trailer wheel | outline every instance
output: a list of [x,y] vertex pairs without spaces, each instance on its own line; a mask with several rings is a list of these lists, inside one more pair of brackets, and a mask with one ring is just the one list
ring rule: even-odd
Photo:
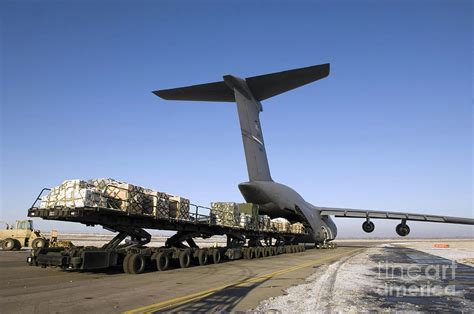
[[198,254],[198,259],[199,265],[203,265],[207,264],[208,258],[208,254],[206,250],[199,250],[197,256]]
[[263,254],[261,253],[263,253],[260,247],[256,247],[255,250],[255,258],[261,258]]
[[255,258],[255,254],[256,254],[255,248],[251,247],[248,249],[249,255],[249,259],[251,259]]
[[167,254],[163,252],[159,252],[161,253],[157,253],[156,258],[156,264],[157,270],[162,271],[164,271],[168,269],[169,267],[169,258]]
[[189,267],[191,259],[190,254],[188,250],[183,250],[185,251],[180,252],[179,257],[179,263],[181,268],[185,268]]
[[145,259],[143,255],[139,254],[132,254],[127,261],[128,263],[128,272],[131,274],[140,274],[144,272],[146,263],[145,264]]
[[31,245],[32,249],[37,250],[35,249],[42,248],[46,247],[46,240],[43,238],[37,238],[33,240]]
[[128,266],[129,268],[129,260],[131,256],[131,254],[127,254],[124,258],[123,263],[123,269],[124,273],[129,273]]
[[14,239],[10,238],[6,238],[2,243],[2,250],[6,251],[10,251],[14,249],[15,247],[15,243]]
[[214,264],[216,264],[220,263],[221,257],[220,251],[218,250],[213,250],[212,255],[212,259]]

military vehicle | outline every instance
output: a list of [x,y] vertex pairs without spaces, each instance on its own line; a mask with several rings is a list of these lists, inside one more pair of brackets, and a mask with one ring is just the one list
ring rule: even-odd
[[41,234],[39,230],[35,230],[33,227],[33,220],[17,220],[14,226],[8,224],[4,222],[6,228],[0,230],[0,240],[1,246],[4,251],[18,250],[24,247],[30,246],[34,249],[45,247],[48,245],[48,240]]

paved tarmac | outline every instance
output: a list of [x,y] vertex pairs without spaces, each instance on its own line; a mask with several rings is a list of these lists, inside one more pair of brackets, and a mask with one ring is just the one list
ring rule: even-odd
[[[135,313],[166,311],[198,312],[233,311],[243,311],[255,308],[261,301],[284,294],[286,289],[295,285],[303,284],[310,275],[319,271],[325,273],[328,266],[337,261],[343,263],[353,256],[366,255],[379,244],[393,242],[394,241],[343,241],[336,250],[323,250],[312,249],[302,253],[286,254],[259,259],[230,261],[215,265],[197,266],[184,269],[177,268],[162,272],[150,272],[139,275],[124,274],[120,269],[91,272],[70,272],[52,268],[31,267],[25,264],[29,251],[11,252],[0,252],[0,313],[7,313],[105,313],[118,313],[122,312]],[[445,310],[451,306],[458,309],[462,308],[463,300],[469,303],[473,301],[473,287],[474,267],[461,266],[455,284],[464,295],[460,302],[443,298],[432,299],[379,297],[375,299],[367,293],[367,304],[374,304],[376,300],[383,310],[399,303],[416,304],[418,309],[427,310],[436,302],[435,308]],[[415,250],[397,247],[384,249],[385,253],[379,257],[386,261],[407,265],[415,263],[424,268],[433,263],[442,264],[438,258]],[[404,284],[404,278],[392,277],[388,279],[400,285]],[[454,284],[451,279],[440,284]],[[368,277],[375,278],[377,274],[373,273]],[[370,258],[378,258],[377,253]]]
[[334,250],[320,250],[312,249],[302,253],[286,254],[259,259],[230,261],[215,265],[198,266],[185,269],[173,269],[163,272],[151,272],[138,275],[123,274],[120,269],[103,272],[70,272],[52,268],[33,267],[26,264],[27,251],[15,252],[0,252],[0,308],[2,313],[37,313],[84,312],[95,313],[132,311],[133,312],[150,312],[178,308],[185,311],[244,310],[255,307],[261,300],[282,294],[283,290],[293,285],[301,283],[320,266],[361,251],[373,243],[346,243]]

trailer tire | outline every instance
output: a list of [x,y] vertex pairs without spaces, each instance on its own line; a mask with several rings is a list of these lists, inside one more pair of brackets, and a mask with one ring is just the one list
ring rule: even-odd
[[212,255],[212,259],[214,264],[216,264],[220,263],[221,257],[220,251],[218,250],[213,250]]
[[179,263],[181,268],[186,268],[190,266],[191,259],[190,252],[187,250],[183,250],[185,251],[180,252],[179,257]]
[[132,254],[127,261],[128,263],[128,272],[131,274],[140,274],[144,272],[146,264],[144,256],[140,254]]
[[127,254],[124,258],[123,263],[123,269],[124,273],[127,273],[128,275],[129,271],[128,269],[129,265],[128,267],[129,262],[128,262],[131,256],[131,254]]
[[197,255],[198,259],[199,265],[203,265],[207,264],[208,260],[208,254],[206,250],[199,250]]
[[15,243],[14,239],[10,238],[6,238],[2,243],[2,250],[6,251],[10,251],[14,249],[15,247]]
[[31,246],[33,250],[46,247],[46,240],[43,238],[35,238],[32,242]]
[[156,267],[158,271],[164,271],[168,269],[169,267],[169,259],[168,254],[164,253],[165,252],[159,252],[161,253],[157,253],[155,257]]

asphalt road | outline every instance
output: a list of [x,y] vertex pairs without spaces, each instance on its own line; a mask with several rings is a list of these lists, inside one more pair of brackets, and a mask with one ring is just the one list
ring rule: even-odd
[[359,252],[377,243],[345,243],[334,250],[320,250],[312,249],[302,253],[286,254],[259,259],[230,261],[215,265],[198,266],[185,269],[173,269],[163,272],[151,272],[138,275],[127,275],[118,270],[95,272],[70,272],[52,268],[31,267],[26,264],[27,251],[15,252],[0,252],[0,312],[7,313],[93,312],[151,312],[163,310],[196,311],[235,311],[251,309],[262,300],[272,296],[281,295],[283,291],[290,286],[301,283],[320,266]]

